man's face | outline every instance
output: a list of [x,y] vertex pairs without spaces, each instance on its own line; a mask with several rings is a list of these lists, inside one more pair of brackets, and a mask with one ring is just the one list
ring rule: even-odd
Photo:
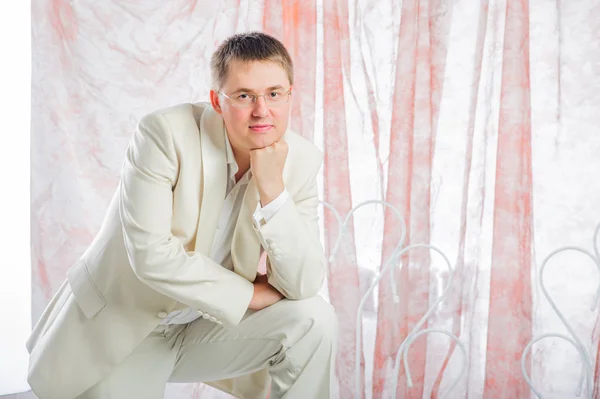
[[231,98],[243,98],[249,95],[265,95],[265,97],[258,97],[255,104],[245,107],[237,107],[232,104],[232,100],[212,90],[210,94],[213,108],[222,115],[227,129],[230,141],[236,155],[244,156],[252,150],[267,147],[280,139],[287,130],[291,100],[274,104],[268,102],[265,98],[275,91],[282,93],[290,90],[290,83],[286,72],[278,63],[267,61],[252,61],[248,62],[232,61],[229,65],[228,75],[221,91]]

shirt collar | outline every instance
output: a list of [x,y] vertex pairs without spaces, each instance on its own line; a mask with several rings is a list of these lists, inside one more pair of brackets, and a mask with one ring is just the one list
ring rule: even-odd
[[[239,171],[239,167],[236,161],[230,141],[227,132],[226,135],[226,157],[229,174],[229,178],[235,182],[235,174]],[[249,169],[240,180],[240,182],[246,182],[250,179],[252,175]]]

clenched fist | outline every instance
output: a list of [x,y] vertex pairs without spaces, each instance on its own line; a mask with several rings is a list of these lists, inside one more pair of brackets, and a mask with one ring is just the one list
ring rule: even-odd
[[256,182],[258,191],[260,195],[261,205],[263,207],[279,196],[284,189],[283,177],[282,176],[284,167],[288,152],[288,145],[283,138],[264,148],[257,149],[250,152],[250,164],[253,176]]

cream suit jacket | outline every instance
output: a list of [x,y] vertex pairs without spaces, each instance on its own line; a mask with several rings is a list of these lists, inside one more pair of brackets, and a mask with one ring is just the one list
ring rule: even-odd
[[[317,175],[322,161],[322,154],[312,143],[288,130],[284,137],[290,147],[283,174],[284,182],[291,197],[270,221],[257,230],[251,218],[260,200],[254,180],[249,182],[233,237],[232,252],[234,271],[230,271],[208,258],[226,191],[226,134],[222,118],[206,103],[179,105],[151,113],[140,120],[128,148],[119,184],[98,234],[80,259],[68,271],[67,278],[44,311],[27,342],[30,359],[28,380],[34,392],[42,399],[70,399],[82,393],[103,378],[141,343],[170,311],[191,307],[228,327],[239,323],[250,301],[261,250],[267,250],[269,282],[291,300],[316,296],[323,282],[326,262],[321,244],[318,223]],[[270,379],[265,369],[249,376],[215,382],[210,384],[237,396],[250,397],[265,391]]]

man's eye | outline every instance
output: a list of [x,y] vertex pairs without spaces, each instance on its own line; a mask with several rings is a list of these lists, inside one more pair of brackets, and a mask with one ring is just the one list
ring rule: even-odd
[[242,94],[238,95],[238,98],[241,99],[247,99],[248,97],[248,95],[246,94]]
[[275,98],[281,95],[281,93],[277,92],[271,92],[270,95],[272,98]]

